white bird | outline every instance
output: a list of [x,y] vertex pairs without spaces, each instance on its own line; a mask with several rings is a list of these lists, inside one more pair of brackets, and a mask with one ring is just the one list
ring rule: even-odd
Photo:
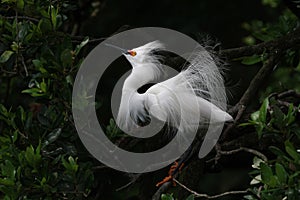
[[128,131],[146,125],[153,117],[163,122],[167,122],[171,126],[176,128],[184,133],[188,133],[192,129],[202,123],[222,123],[226,121],[232,120],[232,116],[225,112],[226,106],[224,102],[226,98],[222,76],[214,60],[209,53],[202,48],[198,51],[193,52],[191,62],[177,75],[166,80],[155,84],[148,89],[145,93],[141,94],[136,91],[145,84],[156,82],[164,74],[162,65],[159,61],[159,56],[153,53],[154,51],[163,50],[164,46],[157,40],[131,50],[127,50],[108,44],[108,46],[114,47],[120,49],[132,66],[132,72],[125,81],[123,86],[120,106],[117,118],[117,125],[124,131]]

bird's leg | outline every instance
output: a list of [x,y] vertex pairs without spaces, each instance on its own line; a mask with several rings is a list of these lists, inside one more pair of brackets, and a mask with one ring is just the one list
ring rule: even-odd
[[[168,174],[168,176],[163,179],[163,180],[156,184],[157,188],[158,187],[167,182],[172,181],[173,178],[178,171],[181,172],[184,166],[184,163],[188,161],[191,157],[193,155],[192,146],[190,146],[187,151],[183,154],[181,158],[180,158],[176,161],[174,163],[170,168]],[[173,182],[173,186],[176,186],[176,184],[177,183]]]
[[[168,174],[168,176],[163,179],[163,180],[156,184],[157,188],[158,187],[167,182],[172,181],[174,175],[175,175],[174,171],[178,171],[178,167],[179,165],[177,161],[173,162],[175,163],[170,167]],[[173,186],[176,186],[176,184],[177,183],[173,182]]]

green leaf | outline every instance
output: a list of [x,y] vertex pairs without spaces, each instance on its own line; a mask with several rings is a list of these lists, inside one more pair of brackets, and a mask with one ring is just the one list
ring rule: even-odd
[[276,163],[275,166],[275,168],[276,174],[280,183],[285,184],[287,180],[288,175],[285,169],[280,163]]
[[268,165],[263,162],[260,163],[261,175],[262,181],[263,183],[268,184],[271,180],[273,175],[271,167],[268,166]]
[[285,115],[284,114],[278,106],[274,105],[273,108],[272,119],[273,121],[271,122],[281,129],[285,127],[284,119]]
[[12,138],[12,142],[15,143],[18,137],[18,130],[15,130],[13,136],[11,136]]
[[48,135],[44,144],[44,146],[45,146],[52,143],[57,140],[60,135],[62,131],[62,129],[60,128],[58,128],[54,130],[50,133]]
[[72,174],[77,172],[78,170],[78,164],[76,162],[77,158],[75,161],[74,158],[71,156],[70,155],[67,162],[62,156],[62,163],[66,170],[70,173],[72,173]]
[[24,0],[17,0],[17,8],[21,10],[24,8]]
[[40,88],[45,94],[47,91],[47,86],[44,80],[40,83]]
[[279,3],[279,1],[277,0],[262,0],[262,4],[265,5],[267,5],[273,8],[277,7]]
[[273,40],[275,37],[272,35],[264,33],[260,31],[257,31],[253,33],[253,36],[260,40],[264,41],[265,42]]
[[253,121],[249,121],[249,122],[242,123],[237,126],[240,127],[252,125],[256,125],[257,123]]
[[89,38],[87,37],[85,37],[83,41],[78,45],[76,47],[74,51],[75,55],[79,55],[78,54],[82,48],[83,47],[89,42]]
[[174,194],[162,194],[161,196],[161,200],[174,200],[173,195]]
[[42,161],[40,153],[40,143],[39,145],[36,149],[36,152],[34,149],[32,145],[31,146],[26,148],[25,154],[25,158],[29,165],[35,169],[37,169],[39,166],[41,161]]
[[44,62],[38,59],[34,59],[33,61],[32,59],[32,62],[36,69],[38,70],[42,73],[48,73],[48,71],[44,68],[43,63],[44,65]]
[[274,146],[270,146],[269,149],[271,152],[278,156],[285,156],[285,153],[278,148]]
[[12,55],[15,53],[12,51],[7,50],[5,51],[4,51],[0,57],[0,63],[4,63],[8,61],[8,60],[11,56]]
[[[18,36],[20,41],[24,41],[26,36],[27,36],[30,28],[29,24],[23,23],[25,24],[23,24],[19,27]],[[17,45],[19,46],[18,43]]]
[[34,150],[32,146],[28,147],[27,146],[25,153],[25,158],[29,164],[29,165],[33,167],[34,166],[33,162],[34,164]]
[[48,16],[51,17],[50,19],[53,26],[53,28],[52,26],[53,30],[56,30],[57,26],[57,22],[58,8],[56,9],[55,10],[54,6],[50,5],[48,9]]
[[38,113],[37,118],[39,123],[47,127],[51,127],[52,123],[50,118],[49,120],[49,117],[46,115],[41,113]]
[[10,46],[13,51],[17,52],[19,48],[19,44],[14,41],[11,46]]
[[299,152],[298,154],[292,143],[288,141],[285,142],[285,147],[286,151],[294,160],[298,161],[300,158]]
[[42,67],[42,62],[38,59],[33,59],[32,62],[34,66],[38,69],[38,68]]
[[259,121],[263,123],[266,123],[267,110],[269,106],[269,101],[267,97],[263,102],[263,103],[259,111],[260,111],[259,114]]
[[289,185],[293,184],[295,178],[297,181],[299,179],[300,171],[298,171],[288,177],[288,183]]
[[67,83],[71,85],[72,87],[73,85],[73,81],[74,83],[73,77],[71,75],[67,75],[69,76],[66,76],[66,79]]
[[260,169],[260,163],[261,163],[265,162],[261,159],[255,156],[253,159],[253,162],[252,167],[256,169]]
[[260,122],[256,125],[256,129],[258,136],[259,140],[261,138],[263,133],[263,129],[265,128],[265,125]]
[[10,160],[5,160],[5,163],[3,164],[1,164],[1,172],[2,176],[6,177],[11,180],[14,181],[16,172],[14,165],[12,164]]
[[260,55],[256,55],[255,53],[255,55],[247,57],[244,57],[241,63],[245,65],[252,65],[258,63],[262,61],[262,56]]
[[8,117],[8,112],[6,108],[3,104],[0,104],[0,114],[4,115],[4,116]]
[[248,200],[257,200],[257,198],[256,198],[252,195],[245,195],[244,198]]
[[41,185],[43,186],[47,181],[47,180],[44,176],[40,182]]
[[286,124],[286,126],[288,126],[294,122],[295,121],[295,117],[294,115],[295,113],[293,104],[290,104],[287,115],[284,117],[284,120]]
[[298,137],[299,140],[300,138],[300,128],[297,126],[292,126],[290,130]]
[[253,122],[254,120],[254,122],[259,120],[260,112],[259,110],[257,111],[253,113],[252,113],[250,117]]
[[9,186],[14,186],[15,184],[16,183],[12,180],[8,179],[0,178],[0,185]]
[[271,187],[273,188],[277,186],[278,185],[279,185],[278,177],[276,176],[271,176],[270,179],[267,184]]
[[29,88],[31,89],[26,89],[21,92],[23,93],[27,93],[34,97],[43,96],[45,95],[41,89],[37,88]]
[[62,62],[64,67],[66,67],[72,64],[72,56],[71,51],[70,49],[66,49],[61,53],[61,57],[60,58]]
[[49,31],[52,31],[52,27],[51,23],[49,19],[49,17],[45,18],[44,18],[39,21],[38,26],[38,30],[39,28],[42,32],[46,32],[45,33]]
[[261,181],[261,175],[260,174],[256,176],[251,180],[250,185],[254,185],[260,183],[261,183],[262,179]]
[[23,124],[26,120],[26,114],[22,106],[19,106],[17,109],[17,110],[19,114],[19,116]]
[[263,102],[259,110],[251,114],[250,119],[251,117],[250,124],[251,122],[254,126],[255,125],[257,133],[259,138],[261,138],[264,129],[267,125],[266,124],[267,114],[267,110],[269,106],[269,101],[267,97]]
[[194,200],[194,195],[192,194],[185,199],[187,200]]
[[1,3],[14,3],[16,1],[14,0],[2,0]]

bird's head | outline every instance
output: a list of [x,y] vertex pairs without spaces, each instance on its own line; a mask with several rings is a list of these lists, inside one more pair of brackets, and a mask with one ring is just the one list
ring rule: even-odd
[[152,41],[154,42],[150,42],[142,46],[129,50],[118,47],[114,45],[109,44],[105,44],[108,46],[121,50],[121,51],[126,58],[132,65],[134,67],[138,66],[142,64],[152,63],[156,61],[157,61],[157,56],[153,54],[155,50],[156,51],[163,50],[164,48],[164,46],[158,41]]

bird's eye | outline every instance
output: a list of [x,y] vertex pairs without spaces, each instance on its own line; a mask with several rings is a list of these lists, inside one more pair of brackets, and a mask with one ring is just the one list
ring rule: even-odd
[[127,54],[128,54],[132,56],[136,56],[137,53],[135,52],[137,51],[129,50],[128,49]]

